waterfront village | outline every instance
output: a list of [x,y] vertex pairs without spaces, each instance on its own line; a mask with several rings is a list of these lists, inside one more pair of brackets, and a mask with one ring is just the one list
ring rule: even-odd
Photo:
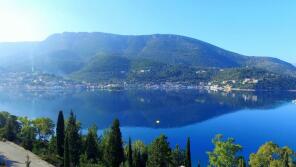
[[89,89],[91,90],[100,89],[117,90],[131,88],[159,89],[169,90],[186,89],[205,89],[211,91],[220,91],[229,92],[233,90],[238,90],[253,91],[250,89],[245,89],[238,87],[234,87],[234,85],[238,85],[254,84],[258,83],[257,79],[250,78],[246,78],[240,81],[235,80],[221,81],[199,82],[198,84],[194,84],[185,82],[170,82],[156,83],[152,82],[144,83],[136,83],[118,82],[92,83],[83,81],[81,82],[75,81],[58,76],[53,75],[40,72],[33,73],[19,72],[0,73],[0,89],[12,89],[35,90],[52,90],[75,89]]

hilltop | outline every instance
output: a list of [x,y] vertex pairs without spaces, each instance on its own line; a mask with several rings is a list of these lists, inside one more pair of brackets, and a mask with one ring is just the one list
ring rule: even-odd
[[[254,67],[274,71],[289,73],[294,73],[296,69],[293,65],[275,58],[267,57],[246,56],[229,51],[223,49],[202,41],[188,37],[183,36],[166,34],[144,35],[133,36],[129,35],[121,35],[102,33],[86,33],[82,32],[78,33],[74,33],[66,32],[67,33],[55,34],[50,36],[43,41],[37,42],[26,42],[4,43],[0,43],[0,56],[2,60],[0,66],[13,70],[30,70],[32,68],[54,72],[69,73],[79,70],[89,63],[92,58],[99,55],[104,56],[119,56],[131,59],[136,59],[141,58],[172,65],[181,65],[203,67],[229,68],[234,67]],[[23,64],[15,69],[11,65],[23,63]]]

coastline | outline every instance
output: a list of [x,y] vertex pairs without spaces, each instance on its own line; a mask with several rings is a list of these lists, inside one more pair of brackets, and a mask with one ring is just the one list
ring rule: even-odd
[[191,84],[173,83],[169,83],[153,84],[149,83],[129,84],[125,83],[123,84],[83,84],[67,86],[28,86],[24,85],[12,86],[6,86],[8,87],[2,86],[1,85],[0,90],[4,91],[11,90],[17,90],[37,92],[48,91],[57,91],[80,90],[88,90],[86,91],[102,90],[117,91],[133,89],[154,90],[164,90],[168,91],[173,90],[199,90],[215,92],[238,92],[236,91],[245,92],[276,92],[280,91],[285,92],[296,92],[295,88],[290,90],[288,89],[284,89],[280,90],[276,89],[259,89],[237,88],[220,87],[216,86],[215,87],[209,86],[204,86]]

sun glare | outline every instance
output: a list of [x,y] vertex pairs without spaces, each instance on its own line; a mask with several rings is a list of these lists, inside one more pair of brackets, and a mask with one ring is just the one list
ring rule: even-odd
[[38,35],[38,25],[36,24],[33,16],[29,14],[25,13],[20,13],[15,11],[11,11],[1,10],[0,13],[0,41],[2,42],[23,41],[30,40]]

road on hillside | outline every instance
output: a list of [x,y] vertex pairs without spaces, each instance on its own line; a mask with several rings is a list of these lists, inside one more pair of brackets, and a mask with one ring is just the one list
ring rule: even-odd
[[25,167],[26,165],[25,163],[28,155],[31,162],[30,167],[53,167],[55,166],[51,165],[45,161],[40,159],[40,158],[31,152],[26,150],[23,148],[11,142],[5,141],[7,142],[4,142],[0,141],[0,159],[2,162],[5,161],[7,166],[12,167]]

